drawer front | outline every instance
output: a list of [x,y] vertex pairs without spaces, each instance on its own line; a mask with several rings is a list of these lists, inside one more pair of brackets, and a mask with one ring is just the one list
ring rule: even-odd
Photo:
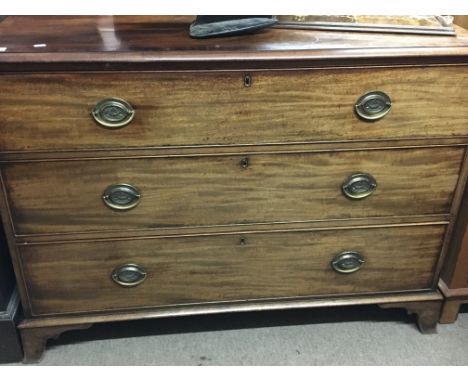
[[[206,302],[323,295],[330,294],[352,294],[426,289],[431,288],[434,267],[438,257],[445,225],[432,226],[333,230],[318,232],[299,232],[197,237],[148,239],[42,245],[20,247],[20,254],[32,310],[35,315],[73,312],[108,310]],[[355,273],[338,273],[332,269],[331,262],[338,254],[349,251],[357,252],[365,261]],[[131,287],[118,285],[113,279],[113,272],[119,282],[128,282],[130,278],[120,272],[126,264],[139,269],[147,275],[139,285]],[[138,283],[144,278],[137,274],[132,282]]]
[[[251,72],[251,86],[245,86],[243,72],[120,73],[11,75],[1,75],[0,84],[7,92],[0,93],[0,135],[8,138],[0,140],[0,151],[141,147],[176,145],[246,144],[325,141],[330,140],[362,140],[388,138],[467,136],[468,109],[458,106],[468,103],[468,70],[464,67],[368,69]],[[367,122],[356,115],[355,107],[360,97],[372,91],[381,91],[389,96],[392,104],[389,114],[377,121]],[[119,109],[125,128],[106,128],[97,123],[91,115],[92,110],[102,101],[110,98],[123,99],[131,105],[135,113],[129,116],[126,107],[102,108],[111,120],[119,119]]]
[[[414,149],[305,154],[267,154],[246,156],[214,156],[175,158],[102,160],[23,163],[4,166],[3,172],[16,234],[63,233],[170,227],[189,227],[288,221],[400,216],[448,213],[465,148],[444,147],[446,148]],[[132,209],[114,209],[104,203],[103,198],[109,186],[130,185],[141,196]],[[342,188],[354,174],[368,173],[378,184],[372,195],[361,199],[353,199],[345,196]]]

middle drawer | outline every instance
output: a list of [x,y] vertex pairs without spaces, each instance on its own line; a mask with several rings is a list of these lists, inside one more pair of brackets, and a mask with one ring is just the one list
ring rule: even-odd
[[[16,234],[38,234],[201,226],[376,217],[445,214],[449,211],[464,152],[462,147],[442,147],[436,148],[400,149],[314,153],[197,156],[183,157],[34,162],[5,164],[2,169]],[[104,192],[110,193],[116,207],[137,204],[131,209],[113,209],[103,201]],[[138,196],[129,194],[131,187],[121,189],[109,187],[120,184],[133,186]],[[347,197],[342,187],[348,183],[348,192],[359,198]]]

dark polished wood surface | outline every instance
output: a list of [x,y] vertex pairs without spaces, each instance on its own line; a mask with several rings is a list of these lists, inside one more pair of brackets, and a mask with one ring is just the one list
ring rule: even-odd
[[319,31],[269,28],[254,34],[228,37],[205,39],[193,39],[188,36],[189,25],[196,16],[60,16],[9,16],[0,23],[0,35],[3,46],[7,47],[6,53],[35,53],[54,52],[58,53],[73,52],[85,53],[90,52],[138,52],[143,51],[152,52],[182,51],[189,52],[232,52],[244,56],[246,52],[259,52],[304,51],[308,50],[321,51],[345,49],[389,49],[393,48],[414,49],[414,47],[439,49],[456,48],[468,48],[468,35],[458,28],[458,39],[448,36],[434,36],[353,32]]
[[[243,169],[240,163],[246,156],[217,156],[144,159],[122,159],[75,162],[69,161],[5,164],[2,171],[16,234],[25,235],[170,228],[198,226],[203,233],[207,226],[261,223],[420,215],[441,215],[449,213],[465,150],[461,147],[395,150],[264,155],[260,154],[248,156],[249,166]],[[140,204],[128,211],[113,211],[103,203],[101,195],[108,186],[119,183],[136,186],[142,195]],[[353,174],[361,172],[369,173],[377,179],[378,187],[372,195],[362,200],[351,200],[343,195],[341,185]]]
[[[204,237],[127,240],[115,242],[88,242],[22,247],[20,252],[33,315],[72,313],[160,306],[178,304],[301,296],[351,294],[432,289],[433,270],[440,251],[445,225],[433,226],[332,230],[317,232],[264,233],[240,236],[236,234]],[[142,284],[131,288],[122,287],[113,282],[111,276],[113,269],[124,264],[137,264],[147,271],[147,278]],[[353,274],[339,274],[332,269],[330,263],[335,256],[348,249],[361,253],[365,260],[363,268]]]
[[[468,71],[466,67],[423,67],[417,68],[257,71],[251,74],[251,87],[244,86],[243,73],[231,72],[112,73],[74,74],[37,74],[5,75],[1,77],[1,86],[9,91],[0,94],[0,130],[9,139],[0,139],[0,152],[52,151],[183,146],[284,144],[301,142],[346,141],[446,137],[467,137],[466,123],[468,110],[458,105],[468,103]],[[136,111],[131,123],[120,129],[108,129],[98,125],[91,115],[94,106],[100,101],[110,97],[125,99]],[[383,90],[392,100],[392,109],[382,120],[372,122],[364,121],[355,114],[354,105],[361,96],[375,89]]]
[[[0,98],[1,211],[26,317],[21,327],[28,359],[38,359],[48,337],[95,322],[173,315],[371,303],[391,304],[417,313],[422,330],[434,329],[442,301],[435,287],[450,242],[461,240],[456,222],[468,174],[466,115],[465,109],[468,59],[468,34],[460,28],[456,37],[268,29],[248,36],[192,41],[187,32],[192,17],[72,17],[8,17],[0,23],[0,82],[6,90]],[[104,97],[126,98],[137,110],[133,122],[120,130],[104,130],[90,117],[91,108]],[[120,215],[104,206],[101,197],[104,188],[114,182],[133,183],[142,190],[143,200],[136,208]],[[391,93],[392,109],[384,119],[371,123],[357,119],[354,110],[357,96],[377,90]],[[354,171],[375,173],[379,186],[372,196],[355,204],[343,198],[339,185]],[[144,263],[150,275],[140,287],[123,289],[113,284],[109,274],[114,267],[130,261]],[[330,270],[330,256],[349,248],[366,252],[366,266],[355,274],[339,275]],[[246,85],[244,76],[249,74],[252,81]],[[239,162],[248,156],[248,167]]]
[[[0,23],[0,67],[16,70],[32,68],[26,64],[38,64],[49,70],[60,67],[53,64],[76,63],[102,63],[108,69],[119,63],[143,64],[156,63],[162,64],[171,62],[173,70],[175,63],[191,62],[192,68],[195,62],[205,63],[212,67],[217,66],[216,62],[235,62],[238,69],[244,62],[267,61],[266,66],[277,66],[282,61],[322,60],[327,59],[414,57],[420,62],[427,58],[433,61],[435,57],[451,56],[455,59],[468,55],[468,34],[461,28],[457,29],[458,37],[409,35],[345,32],[290,30],[270,28],[252,35],[200,40],[191,39],[188,35],[188,26],[195,17],[153,16],[138,17],[122,16],[71,16],[67,17],[47,16],[9,16]],[[1,66],[8,63],[17,65]],[[350,65],[349,61],[340,64]]]

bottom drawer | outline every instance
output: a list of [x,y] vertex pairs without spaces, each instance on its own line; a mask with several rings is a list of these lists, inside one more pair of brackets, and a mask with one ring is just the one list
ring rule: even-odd
[[[33,314],[38,315],[126,309],[206,302],[337,294],[350,294],[414,290],[432,288],[433,273],[440,251],[445,225],[387,228],[378,227],[363,229],[356,228],[335,230],[215,235],[196,237],[152,238],[138,238],[110,241],[20,246],[20,253],[24,275]],[[336,256],[347,251],[355,251],[334,265],[344,271],[351,271],[354,266],[362,265],[358,271],[351,273],[337,273],[330,264]],[[123,286],[118,283],[139,283],[136,287]],[[356,256],[362,256],[364,263],[359,265]]]

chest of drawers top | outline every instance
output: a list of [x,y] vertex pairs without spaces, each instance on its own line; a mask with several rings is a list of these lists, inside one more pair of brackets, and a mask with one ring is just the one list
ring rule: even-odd
[[70,70],[118,69],[147,70],[166,69],[221,69],[305,67],[350,66],[361,64],[446,63],[466,62],[468,55],[468,32],[456,26],[457,37],[392,34],[362,33],[276,29],[272,28],[250,35],[200,40],[188,38],[188,27],[194,16],[148,16],[144,17],[116,16],[76,16],[64,17],[42,16],[30,17],[10,16],[0,22],[0,69],[13,71]]

